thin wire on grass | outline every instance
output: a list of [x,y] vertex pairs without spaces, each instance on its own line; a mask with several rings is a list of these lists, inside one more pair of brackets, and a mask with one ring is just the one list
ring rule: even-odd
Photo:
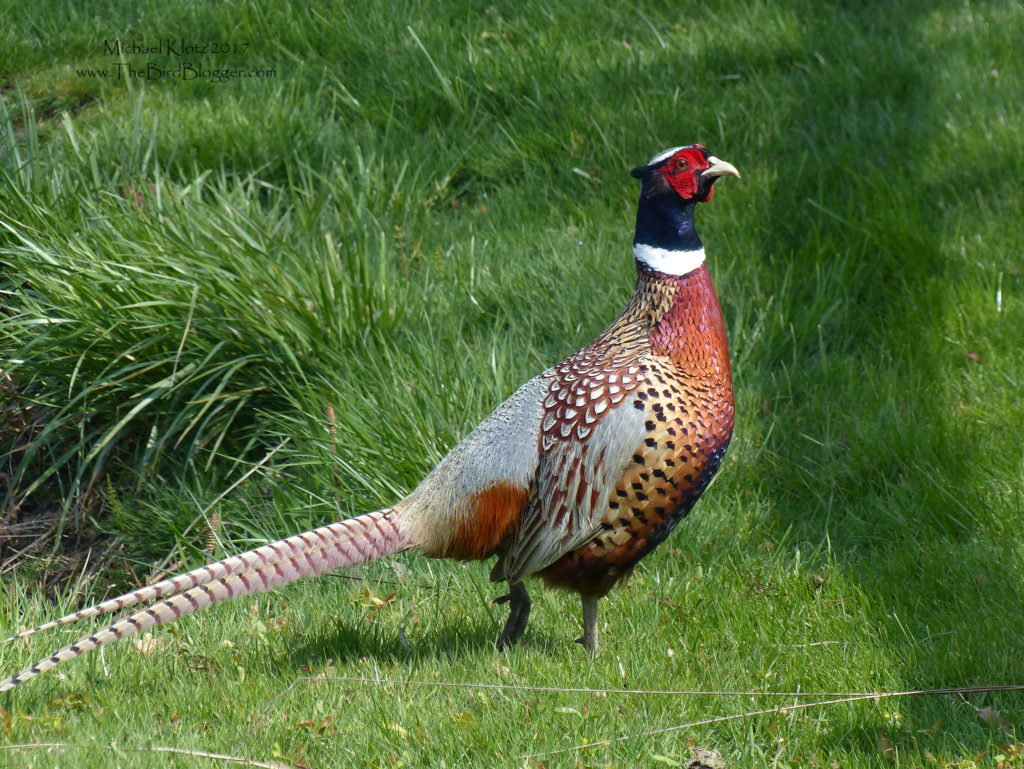
[[1024,691],[1024,684],[993,684],[964,687],[868,692],[770,692],[751,690],[726,690],[720,691],[688,690],[626,689],[542,686],[511,684],[443,681],[438,682],[407,679],[386,679],[356,676],[304,676],[296,679],[268,704],[268,709],[303,681],[332,681],[349,683],[424,687],[588,694],[705,697],[773,697],[791,699],[815,699],[815,701],[783,705],[708,718],[695,721],[552,750],[522,754],[521,759],[527,759],[567,753],[690,728],[763,715],[786,714],[799,710],[862,701],[921,696],[954,695]]
[[544,693],[579,693],[583,694],[708,697],[768,697],[791,698],[835,698],[839,701],[889,698],[913,696],[967,694],[1024,691],[1024,684],[994,684],[965,687],[869,692],[789,691],[737,690],[691,690],[564,687],[492,683],[395,679],[361,676],[302,676],[297,678],[267,705],[272,705],[300,683],[318,681],[328,681],[389,686],[413,686],[424,687],[524,691]]
[[785,705],[704,719],[700,720],[592,742],[579,744],[564,748],[523,754],[521,758],[526,759],[567,753],[597,747],[601,747],[642,737],[648,737],[695,727],[714,724],[756,716],[774,714],[785,715],[798,710],[869,700],[914,696],[960,694],[1024,690],[1024,684],[1019,685],[991,685],[928,690],[910,690],[894,692],[853,693],[848,696],[789,705]]
[[0,750],[39,750],[66,749],[117,751],[135,753],[165,753],[225,762],[262,769],[289,769],[292,765],[278,762],[253,759],[210,752],[163,746],[154,746],[146,748],[112,745],[60,743],[33,743],[27,744],[0,745]]

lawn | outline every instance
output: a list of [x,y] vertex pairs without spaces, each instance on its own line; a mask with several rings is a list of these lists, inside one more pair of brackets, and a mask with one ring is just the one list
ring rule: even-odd
[[[685,766],[697,748],[717,751],[728,767],[1024,767],[1024,690],[983,690],[1024,684],[1024,156],[1024,5],[1020,1],[905,3],[613,3],[225,2],[0,3],[0,441],[0,638],[161,575],[396,501],[518,384],[592,340],[624,307],[634,280],[630,249],[637,188],[628,171],[665,147],[698,141],[740,169],[697,214],[729,332],[737,399],[736,434],[719,477],[694,512],[601,606],[602,653],[590,660],[574,642],[582,625],[576,598],[535,588],[535,609],[521,645],[501,654],[492,646],[505,616],[485,565],[402,556],[222,607],[92,654],[0,696],[0,764],[19,766],[486,766],[571,767]],[[63,628],[0,647],[0,678],[78,637]],[[860,693],[932,692],[827,703]]]

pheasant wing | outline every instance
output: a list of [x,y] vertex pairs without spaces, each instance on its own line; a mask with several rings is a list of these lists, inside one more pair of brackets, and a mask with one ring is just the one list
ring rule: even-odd
[[582,374],[578,364],[558,368],[558,376],[549,384],[539,438],[540,453],[533,493],[513,544],[495,573],[514,583],[542,569],[589,540],[599,528],[618,480],[635,459],[645,440],[644,404],[632,395],[643,383],[643,370],[639,364],[613,370],[601,369]]

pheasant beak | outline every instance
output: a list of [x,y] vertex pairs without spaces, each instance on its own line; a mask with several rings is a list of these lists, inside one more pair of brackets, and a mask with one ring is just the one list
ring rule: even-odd
[[707,159],[710,165],[702,174],[703,177],[716,178],[723,175],[732,175],[738,178],[742,178],[740,174],[734,166],[726,161],[721,160],[713,156],[709,156]]

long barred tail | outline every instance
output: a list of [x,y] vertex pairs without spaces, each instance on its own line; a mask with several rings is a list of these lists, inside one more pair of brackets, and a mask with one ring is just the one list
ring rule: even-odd
[[23,633],[17,637],[164,596],[161,600],[76,641],[20,672],[0,681],[0,692],[4,692],[58,665],[98,647],[202,609],[214,603],[270,590],[304,578],[368,562],[405,549],[406,543],[397,525],[395,509],[387,509],[363,515],[275,542],[108,601]]
[[[259,565],[280,558],[275,548],[281,546],[280,542],[258,548],[156,583],[111,599],[15,634],[0,642],[6,643],[34,635],[40,632],[91,617],[118,611],[128,607],[166,596],[179,594],[189,589],[235,573],[255,568]],[[286,545],[292,540],[285,540]]]

